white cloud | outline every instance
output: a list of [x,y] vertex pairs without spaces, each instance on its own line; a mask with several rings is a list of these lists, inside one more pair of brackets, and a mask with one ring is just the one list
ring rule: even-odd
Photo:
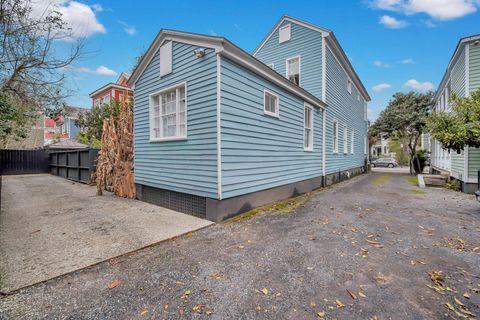
[[432,90],[435,88],[434,87],[433,83],[429,82],[420,82],[414,79],[409,79],[404,85],[404,87],[409,88],[414,90],[423,92]]
[[84,73],[100,75],[105,76],[116,76],[117,74],[118,73],[111,69],[103,65],[98,67],[94,70],[86,67],[80,67],[76,69],[77,72]]
[[408,15],[423,13],[428,15],[432,18],[439,20],[449,20],[461,17],[476,12],[480,4],[479,0],[373,0],[369,5],[374,8],[402,13]]
[[406,27],[409,24],[404,20],[398,20],[395,18],[387,15],[383,15],[385,16],[380,17],[379,23],[389,28],[397,29]]
[[415,62],[412,58],[408,58],[403,60],[400,62],[403,64],[415,64]]
[[60,12],[63,20],[67,25],[70,28],[68,36],[63,40],[70,41],[79,38],[91,36],[96,33],[105,33],[106,31],[105,27],[98,21],[93,8],[85,4],[76,1],[56,0],[36,0],[31,2],[32,12],[31,14],[35,17],[40,17],[46,13],[44,12],[56,11]]
[[387,89],[391,88],[391,85],[387,83],[381,83],[376,85],[371,89],[375,92],[380,92]]
[[242,31],[241,27],[236,23],[233,24],[233,25],[235,29],[239,30],[237,31]]
[[135,26],[130,25],[123,21],[118,20],[120,21],[117,22],[123,26],[123,30],[129,35],[131,36],[135,35],[137,31],[135,27]]
[[383,62],[379,60],[375,60],[373,63],[375,66],[380,67],[386,68],[390,68],[393,67],[389,64],[383,63]]
[[105,10],[101,4],[93,4],[92,6],[91,4],[91,9],[92,7],[93,11],[97,13],[97,12],[101,12],[105,11]]

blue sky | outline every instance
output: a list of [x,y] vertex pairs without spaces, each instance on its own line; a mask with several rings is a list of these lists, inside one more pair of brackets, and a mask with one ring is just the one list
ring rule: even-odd
[[[109,82],[113,82],[122,71],[130,72],[136,57],[148,47],[160,29],[165,28],[224,36],[247,51],[252,52],[283,14],[289,15],[332,30],[335,34],[372,98],[369,107],[369,118],[374,119],[386,105],[394,92],[414,90],[421,91],[436,87],[439,83],[459,38],[480,33],[480,0],[411,0],[273,1],[149,1],[71,1],[55,0],[57,6],[75,30],[81,30],[78,34],[86,37],[86,55],[72,67],[73,72],[69,76],[69,83],[76,92],[68,101],[71,105],[90,107],[89,93]],[[51,1],[37,0],[37,6]]]

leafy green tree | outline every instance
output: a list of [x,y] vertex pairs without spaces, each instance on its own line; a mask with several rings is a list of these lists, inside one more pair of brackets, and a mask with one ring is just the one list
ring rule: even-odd
[[2,103],[0,110],[0,119],[2,120],[0,138],[3,142],[2,148],[9,138],[23,138],[28,132],[32,123],[39,114],[43,113],[48,116],[59,113],[63,108],[65,99],[69,94],[64,81],[67,68],[79,57],[83,46],[83,40],[76,41],[71,37],[72,31],[62,17],[62,13],[47,4],[45,10],[41,16],[36,15],[32,7],[32,1],[16,0],[0,0],[0,41],[2,45],[0,52],[0,91]]
[[83,143],[95,148],[100,148],[101,144],[103,125],[104,119],[108,119],[112,113],[115,119],[118,117],[119,107],[118,102],[114,101],[109,105],[105,104],[100,106],[93,107],[91,111],[86,113],[81,113],[75,121],[76,126],[78,126],[81,130],[76,137],[79,142]]
[[400,139],[407,141],[408,148],[410,156],[410,163],[416,173],[421,173],[422,169],[417,154],[417,147],[419,143],[421,135],[425,130],[427,117],[431,106],[432,94],[431,92],[423,94],[414,92],[404,93],[395,93],[385,109],[380,114],[378,118],[372,126],[371,129],[373,135],[383,133],[387,138],[395,136]]
[[480,89],[476,89],[469,97],[460,97],[452,96],[450,101],[452,108],[452,112],[438,111],[432,112],[427,119],[427,126],[432,137],[440,142],[444,149],[453,150],[459,153],[465,146],[480,147]]

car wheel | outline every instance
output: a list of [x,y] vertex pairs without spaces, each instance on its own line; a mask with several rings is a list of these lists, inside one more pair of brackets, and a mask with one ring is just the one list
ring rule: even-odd
[[395,166],[393,164],[389,164],[388,166],[389,168],[393,168]]

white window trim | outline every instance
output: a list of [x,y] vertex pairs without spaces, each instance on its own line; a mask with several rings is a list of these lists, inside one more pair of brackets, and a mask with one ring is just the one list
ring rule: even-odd
[[[338,147],[339,143],[338,134],[338,121],[334,119],[332,123],[333,137],[332,136],[333,152],[334,154],[338,154]],[[336,140],[336,145],[335,143]]]
[[367,137],[368,136],[364,135],[364,154],[367,154],[367,143],[368,145]]
[[301,84],[301,55],[297,55],[286,59],[286,78],[289,79],[289,66],[288,68],[289,63],[287,63],[291,60],[297,59],[298,57],[298,61],[299,77],[299,81],[298,86],[302,85]]
[[353,154],[354,154],[355,136],[355,130],[353,129],[351,129],[350,136],[350,150],[351,148],[350,153]]
[[[289,23],[287,24],[286,24],[282,26],[280,26],[278,30],[278,34],[279,44],[287,42],[291,40],[291,24]],[[289,30],[289,36],[287,40],[281,41],[280,40],[280,32],[282,29],[286,29],[288,28]]]
[[348,76],[347,79],[347,90],[349,94],[352,94],[352,82],[350,78]]
[[368,119],[368,106],[367,102],[364,102],[364,121],[367,121]]
[[[270,116],[274,117],[279,118],[279,95],[267,89],[264,89],[263,99],[264,101],[263,105],[264,107],[264,114]],[[275,97],[276,97],[276,104],[275,108],[276,112],[274,113],[271,112],[266,110],[266,95],[267,93]]]
[[310,110],[310,140],[311,144],[309,147],[305,147],[305,118],[304,121],[304,128],[303,132],[304,140],[303,146],[304,144],[304,151],[312,152],[314,149],[314,140],[313,142],[314,134],[314,120],[313,122],[314,114],[314,110],[312,106],[306,103],[304,103],[304,119],[305,117],[305,110],[306,108]]
[[[165,88],[163,88],[149,95],[149,126],[150,142],[178,141],[179,140],[187,140],[188,134],[188,114],[187,109],[188,111],[187,88],[187,81],[182,82],[178,83]],[[169,91],[183,86],[185,89],[185,136],[165,137],[166,138],[161,137],[157,138],[158,137],[153,137],[153,125],[152,127],[153,120],[153,116],[154,116],[152,107],[153,97],[161,94],[167,91]],[[178,131],[178,115],[176,118],[177,122],[176,126]],[[160,102],[160,108],[161,106],[161,99]]]
[[344,125],[343,128],[343,152],[344,154],[348,154],[348,130],[346,125]]

